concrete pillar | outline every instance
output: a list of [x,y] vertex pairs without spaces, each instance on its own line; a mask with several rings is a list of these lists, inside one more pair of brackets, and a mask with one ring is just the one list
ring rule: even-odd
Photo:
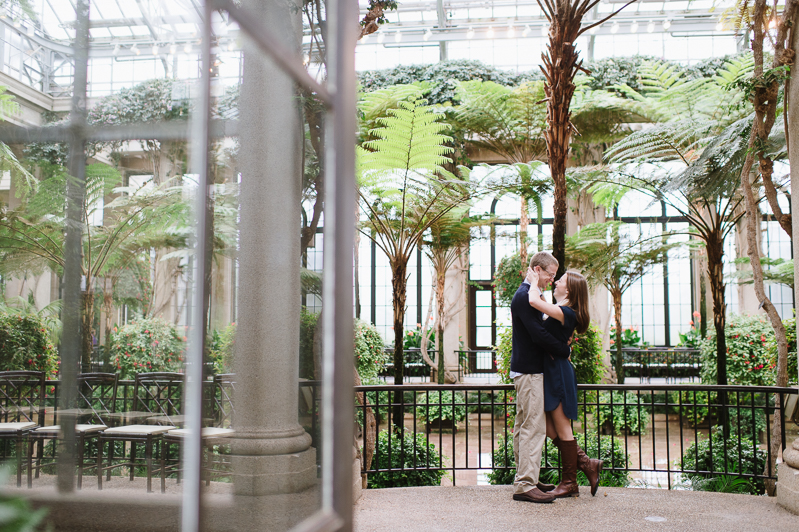
[[[242,173],[241,195],[239,311],[236,355],[234,365],[237,376],[234,428],[237,433],[232,443],[235,494],[253,496],[301,491],[316,483],[317,473],[314,449],[310,448],[311,438],[298,422],[298,371],[300,300],[300,152],[301,131],[293,81],[247,38],[243,43],[244,53],[243,81],[240,100],[240,166]],[[299,50],[299,11],[290,9],[289,3],[266,0],[244,0],[242,5],[258,15],[265,26],[283,45]]]

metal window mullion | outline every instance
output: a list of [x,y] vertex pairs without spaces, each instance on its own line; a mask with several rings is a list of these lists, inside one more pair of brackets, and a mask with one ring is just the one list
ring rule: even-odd
[[[86,191],[85,185],[86,169],[84,132],[86,120],[86,96],[89,38],[89,0],[78,0],[76,5],[75,62],[75,73],[70,121],[68,169],[70,177],[66,184],[67,212],[64,246],[64,259],[63,334],[61,344],[61,381],[63,385],[60,408],[71,409],[76,398],[78,365],[81,359],[81,294],[83,213]],[[61,415],[60,424],[63,434],[63,451],[57,465],[58,476],[57,483],[59,491],[67,493],[74,491],[76,440],[74,415]]]

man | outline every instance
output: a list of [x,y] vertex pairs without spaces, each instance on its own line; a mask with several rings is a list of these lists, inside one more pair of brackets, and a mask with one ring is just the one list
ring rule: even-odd
[[[539,274],[538,286],[532,287],[526,281],[521,284],[511,303],[512,327],[512,351],[510,375],[514,380],[516,392],[516,414],[513,437],[514,451],[517,469],[514,485],[514,500],[541,503],[553,502],[555,498],[540,490],[546,485],[539,484],[539,475],[542,450],[546,437],[546,421],[544,407],[544,393],[543,374],[546,357],[553,356],[566,357],[569,353],[568,345],[553,338],[543,327],[543,314],[530,306],[528,298],[528,290],[537,290],[539,295],[553,282],[559,263],[549,252],[538,252],[531,258],[530,267]],[[550,489],[555,486],[546,486]]]

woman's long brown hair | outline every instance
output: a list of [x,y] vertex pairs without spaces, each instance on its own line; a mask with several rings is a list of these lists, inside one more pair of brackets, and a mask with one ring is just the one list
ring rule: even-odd
[[587,282],[584,276],[578,272],[573,270],[569,270],[564,274],[567,275],[568,306],[575,312],[576,318],[576,331],[582,334],[588,329],[590,322],[588,287]]

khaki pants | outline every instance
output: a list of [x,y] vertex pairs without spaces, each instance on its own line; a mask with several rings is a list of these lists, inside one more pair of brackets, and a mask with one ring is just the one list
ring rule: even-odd
[[514,483],[516,494],[523,493],[535,487],[539,480],[539,476],[542,451],[546,437],[546,421],[544,407],[544,393],[543,374],[523,374],[514,379],[516,394],[516,413],[513,436],[513,442],[514,454],[517,470]]

